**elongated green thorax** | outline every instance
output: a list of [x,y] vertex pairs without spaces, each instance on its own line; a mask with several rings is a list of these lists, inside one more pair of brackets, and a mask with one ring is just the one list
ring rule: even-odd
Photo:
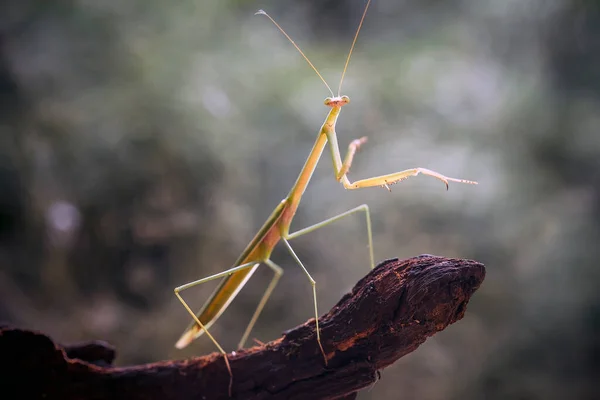
[[329,133],[335,131],[335,125],[341,109],[341,107],[332,107],[327,116],[318,134],[317,138],[309,155],[295,183],[289,193],[287,197],[288,206],[285,210],[280,221],[280,226],[284,235],[288,233],[293,218],[295,214],[301,199],[316,168],[318,162],[327,143]]

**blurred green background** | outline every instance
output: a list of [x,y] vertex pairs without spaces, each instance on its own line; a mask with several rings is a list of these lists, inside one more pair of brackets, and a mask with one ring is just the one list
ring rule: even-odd
[[[267,19],[252,14],[263,7],[285,28],[335,88],[365,1],[185,0],[24,1],[4,3],[0,12],[0,320],[46,332],[61,342],[104,338],[118,347],[118,365],[187,357],[216,350],[205,336],[183,352],[172,346],[190,320],[172,292],[173,287],[229,267],[295,180],[328,109],[321,103],[329,92],[292,47]],[[600,366],[600,46],[600,3],[593,0],[485,0],[373,1],[357,44],[343,90],[353,101],[343,109],[337,131],[343,151],[352,139],[365,135],[370,139],[357,155],[349,178],[358,179],[417,166],[480,182],[479,186],[451,185],[449,191],[432,178],[420,177],[393,186],[391,194],[381,187],[348,192],[335,182],[327,152],[316,172],[291,229],[300,228],[365,202],[372,208],[376,261],[425,253],[475,259],[487,265],[487,278],[470,303],[465,317],[386,370],[375,387],[358,395],[363,399],[599,399]],[[369,270],[364,220],[356,216],[294,241],[296,250],[316,280],[321,312],[325,312]],[[284,250],[277,248],[273,259],[287,270],[252,335],[265,342],[312,317],[311,285]],[[260,270],[211,331],[227,349],[233,350],[270,276],[269,269]],[[200,307],[215,285],[183,292],[194,307]]]

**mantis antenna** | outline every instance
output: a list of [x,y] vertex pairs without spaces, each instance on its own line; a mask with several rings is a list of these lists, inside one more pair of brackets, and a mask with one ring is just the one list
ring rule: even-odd
[[[291,43],[298,51],[323,82],[333,97],[334,95],[332,90],[323,77],[312,63],[299,47],[275,20],[262,9],[255,13],[255,15],[265,15],[278,29]],[[338,98],[341,94],[341,89],[350,59],[365,18],[368,9],[370,4],[371,0],[368,0],[360,20],[359,24],[352,42],[351,47],[345,62],[338,89]]]
[[291,43],[298,51],[316,73],[325,85],[331,94],[332,98],[334,96],[333,91],[322,76],[317,69],[299,47],[283,29],[274,19],[263,10],[261,9],[254,14],[257,15],[265,15],[278,29]]
[[364,10],[358,27],[356,32],[349,52],[343,70],[338,90],[338,97],[341,95],[341,91],[342,85],[348,65],[356,42],[364,20],[369,6],[371,1],[372,0],[368,0]]

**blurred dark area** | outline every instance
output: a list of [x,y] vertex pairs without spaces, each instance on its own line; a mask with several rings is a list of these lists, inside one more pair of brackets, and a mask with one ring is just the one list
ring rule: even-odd
[[[116,345],[119,365],[187,357],[216,350],[205,336],[184,352],[173,346],[190,319],[173,294],[174,287],[228,268],[294,182],[327,112],[321,101],[329,94],[312,70],[268,20],[252,13],[264,8],[284,27],[335,89],[365,1],[188,0],[169,2],[130,0],[41,2],[26,0],[3,3],[0,16],[0,321],[46,332],[61,343],[100,338]],[[418,177],[386,189],[346,191],[334,180],[328,152],[324,153],[292,227],[301,228],[366,202],[371,206],[376,260],[425,254],[476,259],[487,266],[487,278],[468,306],[467,316],[382,373],[382,379],[359,399],[600,399],[600,342],[600,2],[576,0],[493,1],[489,0],[409,1],[373,0],[348,68],[343,92],[353,100],[342,112],[337,128],[342,150],[356,137],[370,137],[355,159],[350,178],[358,179],[418,166],[479,182],[479,186],[451,185],[449,192],[431,178]],[[369,270],[364,221],[357,216],[296,240],[295,249],[317,282],[320,311],[325,312]],[[274,258],[286,271],[252,334],[263,342],[312,317],[310,283],[284,251],[275,251]],[[211,331],[227,349],[233,350],[270,277],[269,271],[259,271]],[[199,308],[215,286],[208,284],[183,294]]]

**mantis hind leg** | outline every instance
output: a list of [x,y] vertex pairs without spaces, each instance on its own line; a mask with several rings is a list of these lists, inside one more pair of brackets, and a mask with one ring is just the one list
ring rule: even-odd
[[175,288],[174,291],[175,295],[190,315],[199,328],[198,333],[194,329],[194,325],[188,328],[176,345],[179,348],[183,348],[196,337],[199,333],[204,332],[216,346],[221,354],[223,355],[226,366],[230,376],[228,391],[230,398],[232,393],[233,376],[230,364],[225,351],[215,338],[208,330],[206,326],[200,320],[180,294],[181,291],[201,284],[210,281],[230,275],[232,273],[242,270],[254,267],[257,263],[256,261],[241,265],[211,276],[197,280]]
[[335,216],[295,232],[286,236],[286,239],[290,240],[314,231],[349,216],[359,212],[365,212],[368,239],[368,245],[371,269],[375,267],[374,260],[373,249],[372,228],[369,207],[365,203],[359,206]]
[[213,280],[226,277],[236,272],[257,266],[261,262],[253,261],[204,278],[179,286],[174,289],[175,294],[184,307],[192,317],[193,321],[176,344],[176,347],[181,349],[186,346],[202,333],[206,333],[221,353],[226,354],[222,347],[207,329],[216,318],[211,321],[203,323],[200,321],[199,316],[192,311],[190,307],[180,294],[182,291],[199,285]]
[[283,269],[279,266],[269,259],[262,262],[274,271],[274,275],[262,297],[250,321],[247,326],[241,339],[238,345],[238,348],[243,348],[245,343],[247,340],[256,322],[264,307],[271,295],[280,278],[283,274]]

